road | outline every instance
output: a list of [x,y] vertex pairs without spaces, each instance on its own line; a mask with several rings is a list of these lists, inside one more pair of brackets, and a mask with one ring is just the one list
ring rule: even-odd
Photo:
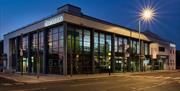
[[76,80],[66,81],[53,82],[34,84],[29,84],[19,83],[2,78],[0,78],[0,91],[180,91],[180,79],[177,77],[180,77],[180,72],[172,72],[166,73],[167,72],[163,72],[159,73],[153,73],[135,74],[128,76],[112,76],[100,78]]

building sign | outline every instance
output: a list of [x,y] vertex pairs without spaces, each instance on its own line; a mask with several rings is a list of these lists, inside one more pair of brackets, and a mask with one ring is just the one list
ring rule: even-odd
[[170,47],[176,47],[176,45],[171,43],[170,42]]
[[47,20],[45,20],[44,26],[46,27],[54,24],[59,23],[63,21],[63,16],[61,15],[54,17]]

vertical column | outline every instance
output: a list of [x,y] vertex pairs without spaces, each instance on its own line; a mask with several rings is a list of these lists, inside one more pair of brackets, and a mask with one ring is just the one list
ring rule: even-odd
[[84,55],[85,57],[84,50],[84,33],[85,29],[83,27],[82,32],[82,73],[84,73],[88,74],[87,69],[87,68],[86,65],[87,67],[85,60]]
[[43,73],[46,74],[48,73],[48,53],[49,55],[48,51],[49,47],[48,49],[48,30],[43,30],[43,34],[44,40],[43,39],[44,43],[43,56]]
[[15,55],[16,53],[15,57],[16,55],[16,71],[20,71],[20,67],[19,63],[20,65],[20,60],[19,55],[20,57],[19,52],[20,52],[19,49],[19,38],[18,36],[15,40],[15,44],[16,48],[15,46],[16,50],[15,53],[16,51]]
[[131,38],[128,38],[128,41],[127,39],[129,47],[127,53],[128,51],[129,56],[127,60],[127,71],[130,72],[131,70],[131,61],[132,51]]
[[13,44],[12,39],[9,39],[9,51],[10,49],[9,54],[10,54],[9,57],[9,63],[7,64],[10,64],[6,66],[8,66],[10,71],[13,71],[13,66],[12,68],[13,65],[12,64],[13,62],[11,61],[15,61],[13,59],[12,49],[13,51],[12,47],[12,45],[13,47],[12,42]]
[[98,68],[99,74],[101,72],[100,67],[100,33],[98,31]]
[[64,51],[63,64],[63,75],[67,75],[67,23],[65,22],[63,22],[63,26],[64,34]]
[[112,58],[111,56],[112,59],[111,60],[111,71],[114,72],[115,72],[115,54],[114,50],[115,44],[115,34],[113,32],[111,40],[112,47],[111,48],[112,53],[111,51],[112,55],[111,54]]
[[31,34],[29,32],[28,37],[28,72],[31,73],[32,72],[32,68],[31,55],[31,44],[32,46],[31,38]]
[[95,73],[95,64],[94,60],[95,62],[94,57],[94,29],[92,29],[91,34],[91,54],[92,66],[92,73]]
[[123,58],[123,72],[126,72],[127,70],[127,62],[125,58],[125,52],[126,54],[125,47],[124,38],[122,38],[122,43],[123,47],[122,45],[122,50],[123,54],[122,52]]

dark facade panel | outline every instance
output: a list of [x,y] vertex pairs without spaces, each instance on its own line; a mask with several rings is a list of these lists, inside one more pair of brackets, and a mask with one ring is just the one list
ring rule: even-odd
[[177,50],[176,53],[176,69],[180,69],[180,60],[179,62],[180,58],[180,50]]
[[3,40],[0,40],[0,69],[2,69],[3,65]]

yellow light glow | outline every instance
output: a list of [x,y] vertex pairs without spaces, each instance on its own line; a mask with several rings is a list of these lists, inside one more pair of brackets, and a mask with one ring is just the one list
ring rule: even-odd
[[109,51],[108,56],[111,56],[111,53]]
[[140,16],[143,21],[149,21],[153,20],[153,19],[156,14],[154,9],[152,8],[145,8],[141,10]]

